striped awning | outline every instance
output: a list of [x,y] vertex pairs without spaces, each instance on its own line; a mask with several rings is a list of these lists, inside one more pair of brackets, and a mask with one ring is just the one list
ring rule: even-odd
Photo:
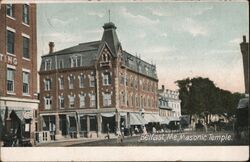
[[144,114],[144,118],[148,123],[152,122],[150,123],[158,123],[162,122],[162,118],[158,115],[160,114],[155,114],[151,113],[153,114]]
[[147,121],[138,113],[130,113],[130,125],[143,125],[147,124]]

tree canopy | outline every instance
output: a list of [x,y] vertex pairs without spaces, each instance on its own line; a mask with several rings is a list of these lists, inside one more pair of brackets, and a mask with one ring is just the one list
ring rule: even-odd
[[221,89],[218,87],[216,87],[213,81],[209,80],[209,78],[196,77],[191,79],[189,78],[178,80],[175,83],[178,85],[179,89],[180,96],[179,96],[181,100],[182,114],[191,114],[189,115],[206,113],[211,114],[223,114],[225,113],[229,115],[227,116],[231,116],[235,114],[236,108],[239,100],[244,97],[244,95],[239,93],[232,93],[229,91]]

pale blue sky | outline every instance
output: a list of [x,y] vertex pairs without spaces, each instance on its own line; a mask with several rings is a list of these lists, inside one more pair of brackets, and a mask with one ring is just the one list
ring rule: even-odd
[[111,20],[117,27],[117,33],[123,49],[133,54],[139,55],[146,61],[156,63],[159,80],[159,86],[163,84],[170,89],[178,89],[174,81],[188,77],[193,77],[197,76],[208,77],[215,82],[215,84],[221,88],[236,92],[244,92],[243,71],[242,59],[239,44],[242,40],[242,35],[247,35],[247,42],[249,33],[248,26],[248,6],[247,2],[204,2],[200,3],[169,2],[161,3],[84,3],[38,4],[37,7],[38,55],[48,54],[48,41],[54,41],[56,50],[63,49],[84,42],[97,40],[101,39],[103,30],[102,25],[108,21],[108,10],[111,9]]

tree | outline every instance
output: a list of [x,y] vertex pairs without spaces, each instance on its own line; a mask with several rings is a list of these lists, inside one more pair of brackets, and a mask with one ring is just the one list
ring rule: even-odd
[[179,88],[180,98],[181,100],[182,114],[197,115],[201,115],[205,117],[210,114],[227,114],[229,117],[235,114],[235,112],[239,99],[243,97],[243,95],[239,93],[235,93],[233,94],[229,91],[224,90],[217,87],[215,85],[213,81],[209,80],[209,78],[195,77],[197,78],[191,78],[193,79],[188,78],[181,80],[177,80],[176,82]]

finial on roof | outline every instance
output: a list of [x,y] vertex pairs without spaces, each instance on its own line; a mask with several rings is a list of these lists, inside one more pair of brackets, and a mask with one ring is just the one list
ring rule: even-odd
[[110,9],[108,10],[109,16],[109,23],[110,21]]

